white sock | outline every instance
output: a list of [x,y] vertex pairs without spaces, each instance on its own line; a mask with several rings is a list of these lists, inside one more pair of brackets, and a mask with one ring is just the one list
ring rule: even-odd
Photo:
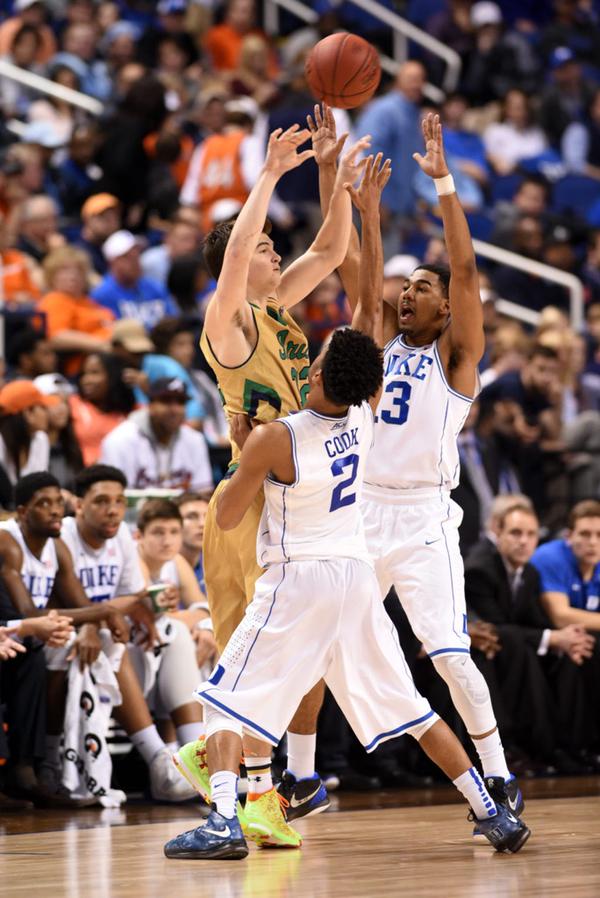
[[203,725],[197,722],[177,726],[176,729],[177,740],[179,745],[183,746],[187,743],[197,741],[203,733]]
[[45,739],[45,762],[56,768],[60,767],[61,761],[61,754],[60,752],[62,736],[60,735],[50,735],[46,734]]
[[500,736],[497,727],[491,734],[480,739],[472,739],[473,743],[476,749],[482,765],[484,776],[491,776],[502,777],[506,782],[510,777],[510,773],[507,766]]
[[466,799],[478,819],[483,819],[489,817],[495,816],[497,812],[495,805],[486,788],[476,768],[472,767],[452,782]]
[[165,743],[160,736],[154,723],[130,735],[131,742],[137,749],[147,764],[151,762],[155,755],[165,747]]
[[216,806],[218,813],[229,820],[236,815],[237,789],[238,774],[231,771],[223,770],[215,773],[210,777],[211,795],[211,800]]
[[170,742],[166,743],[166,746],[170,751],[173,755],[180,748],[179,743],[176,741],[172,742]]
[[245,757],[244,762],[248,776],[248,795],[261,795],[273,788],[271,772],[271,757]]
[[293,733],[289,731],[287,733],[287,769],[298,779],[312,777],[315,773],[316,734],[305,735]]

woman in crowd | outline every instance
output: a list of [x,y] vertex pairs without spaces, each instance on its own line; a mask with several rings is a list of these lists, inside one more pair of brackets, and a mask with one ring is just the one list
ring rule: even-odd
[[85,360],[79,378],[78,393],[70,397],[69,402],[73,423],[74,431],[82,452],[84,464],[88,466],[97,462],[99,455],[101,442],[108,433],[124,420],[133,409],[135,404],[133,392],[123,381],[123,363],[115,356],[102,352],[91,353]]
[[33,383],[43,395],[56,397],[56,404],[48,408],[48,436],[50,447],[49,472],[57,478],[62,487],[72,492],[74,491],[74,481],[77,474],[83,467],[83,459],[79,443],[75,434],[69,403],[69,398],[74,392],[68,381],[59,372],[37,376]]
[[56,396],[44,396],[30,380],[16,380],[3,387],[0,391],[0,462],[13,486],[19,478],[34,472],[47,470],[50,456],[50,447],[48,435],[48,408],[60,402]]
[[525,92],[516,88],[509,91],[504,98],[501,121],[490,124],[484,132],[483,138],[488,160],[497,174],[502,175],[511,174],[523,160],[541,155],[548,149],[548,143],[543,130],[534,123],[531,101]]

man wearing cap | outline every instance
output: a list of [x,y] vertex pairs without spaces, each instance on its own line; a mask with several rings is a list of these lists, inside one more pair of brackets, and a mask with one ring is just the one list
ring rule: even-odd
[[540,124],[555,148],[560,151],[560,142],[563,134],[570,122],[585,120],[588,107],[594,92],[594,87],[591,82],[584,78],[580,65],[571,49],[565,45],[554,49],[549,57],[549,66],[553,79],[543,92],[540,110]]
[[49,461],[50,447],[47,433],[48,419],[46,408],[58,403],[59,399],[54,396],[45,396],[30,380],[15,380],[0,389],[0,413],[3,425],[0,440],[0,462],[13,486],[18,478],[34,472],[47,470]]
[[141,321],[146,328],[150,328],[166,315],[178,315],[178,309],[164,286],[142,276],[140,257],[140,247],[138,239],[129,230],[119,230],[112,234],[103,245],[103,252],[110,269],[100,284],[90,294],[102,305],[112,310],[117,318],[132,318]]
[[105,275],[108,269],[107,261],[102,250],[102,246],[109,237],[119,229],[121,216],[119,199],[108,193],[99,193],[91,196],[84,202],[81,208],[81,217],[83,224],[79,238],[75,241],[75,245],[87,251],[91,258],[94,269],[98,274]]
[[199,252],[199,230],[189,222],[174,218],[169,224],[163,243],[157,246],[145,250],[141,255],[141,264],[143,275],[157,283],[165,286],[173,260],[182,256],[190,255]]
[[149,404],[147,408],[136,411],[124,422],[114,429],[102,442],[100,461],[118,468],[126,475],[129,488],[143,489],[153,487],[200,491],[213,488],[213,480],[206,441],[203,435],[185,424],[185,407],[189,398],[184,382],[177,378],[160,378],[149,386]]

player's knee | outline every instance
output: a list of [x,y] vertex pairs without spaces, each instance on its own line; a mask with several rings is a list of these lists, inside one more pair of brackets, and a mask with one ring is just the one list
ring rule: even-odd
[[473,706],[484,706],[489,700],[489,691],[485,680],[473,661],[470,655],[464,654],[438,656],[432,659],[436,669],[451,689],[456,686],[467,696]]

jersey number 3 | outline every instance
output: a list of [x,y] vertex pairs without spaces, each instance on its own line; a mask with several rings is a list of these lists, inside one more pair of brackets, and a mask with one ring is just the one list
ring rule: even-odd
[[401,425],[405,423],[407,419],[409,410],[409,402],[411,394],[411,385],[405,381],[392,381],[385,387],[385,393],[392,393],[397,390],[401,391],[399,395],[394,396],[392,401],[393,405],[397,407],[397,414],[393,414],[391,410],[383,409],[380,414],[382,422],[390,424]]
[[334,477],[338,477],[344,473],[346,468],[350,468],[348,476],[338,484],[337,484],[332,493],[329,511],[332,512],[340,508],[353,504],[356,500],[356,493],[354,492],[342,495],[343,491],[351,487],[356,479],[358,467],[359,456],[355,454],[351,454],[335,460],[331,466],[331,471]]

